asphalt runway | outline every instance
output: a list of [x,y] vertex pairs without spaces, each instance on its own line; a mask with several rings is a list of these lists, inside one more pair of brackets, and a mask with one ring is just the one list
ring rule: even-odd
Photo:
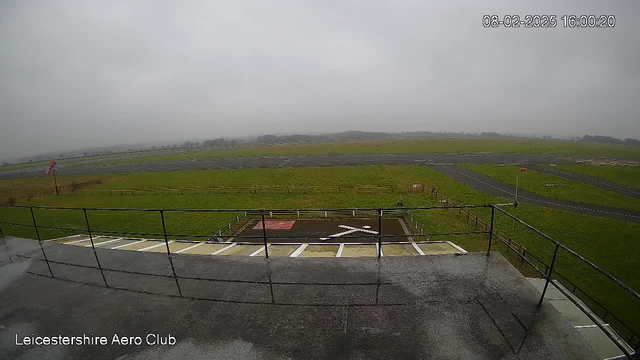
[[[259,168],[298,167],[310,167],[317,166],[322,167],[345,166],[374,165],[396,165],[419,164],[438,165],[460,163],[497,163],[520,164],[545,163],[569,163],[573,162],[560,155],[505,154],[489,153],[470,153],[466,154],[450,153],[416,153],[412,154],[354,154],[320,155],[276,156],[213,158],[188,160],[141,162],[101,165],[96,165],[77,163],[57,166],[57,175],[78,175],[159,171]],[[43,176],[47,166],[1,171],[0,178],[26,178]]]
[[534,170],[547,173],[553,175],[562,177],[567,179],[581,182],[596,186],[607,190],[616,192],[620,194],[637,198],[640,198],[640,190],[632,187],[626,186],[598,178],[568,171],[549,167],[534,165],[528,165],[527,167]]
[[[567,201],[546,197],[523,190],[518,189],[518,202],[534,205],[560,209],[585,214],[604,217],[633,222],[640,223],[640,212],[622,209],[612,208]],[[513,187],[487,176],[478,173],[471,170],[453,166],[433,166],[434,169],[480,191],[493,195],[513,200],[515,195]]]

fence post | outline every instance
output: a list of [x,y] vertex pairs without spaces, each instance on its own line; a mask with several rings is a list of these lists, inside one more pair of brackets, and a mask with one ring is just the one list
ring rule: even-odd
[[33,210],[33,207],[30,207],[30,210],[34,226],[39,244],[44,258],[51,276],[53,278],[54,278],[49,262],[43,247],[41,243],[41,239],[40,236],[35,217]]
[[264,210],[261,210],[262,229],[264,242],[265,258],[267,259],[269,258],[268,251],[268,242],[266,232],[266,225],[265,221]]
[[86,209],[83,209],[86,224],[87,230],[89,235],[92,248],[98,267],[100,270],[103,281],[106,287],[109,287],[108,283],[107,283],[101,264],[97,255],[97,253],[93,239],[91,230]]
[[488,245],[487,256],[491,254],[490,253],[492,242],[493,233],[494,223],[495,206],[492,205],[491,210],[492,208],[491,215],[491,220],[490,227],[489,240]]
[[172,259],[172,255],[169,247],[164,216],[164,210],[159,210],[161,217],[163,232],[166,247],[169,261],[171,266],[173,275],[180,297],[184,296],[183,295],[179,284]]
[[550,266],[547,271],[548,271],[546,278],[545,285],[544,287],[538,304],[537,307],[541,306],[547,289],[548,285],[551,280],[553,271],[559,248],[559,244],[556,243],[556,244],[554,252]]
[[382,236],[382,210],[378,208],[378,252],[377,257],[379,261],[382,255],[382,242],[381,244]]

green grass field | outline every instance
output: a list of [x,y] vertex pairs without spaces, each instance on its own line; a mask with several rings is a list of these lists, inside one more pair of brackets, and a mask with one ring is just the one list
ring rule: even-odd
[[[95,189],[112,189],[148,186],[185,186],[258,184],[262,185],[331,184],[392,184],[404,186],[413,183],[426,183],[460,203],[484,204],[503,202],[501,199],[483,194],[425,166],[413,165],[409,166],[367,166],[359,167],[252,169],[142,173],[105,176],[108,182],[89,187]],[[399,193],[311,193],[265,193],[165,195],[78,195],[44,196],[23,203],[42,205],[77,207],[150,208],[215,208],[224,209],[247,208],[308,208],[393,207],[399,199]],[[640,262],[636,254],[640,253],[640,242],[635,241],[640,231],[638,224],[521,204],[516,211],[518,216],[596,263],[635,289],[640,289],[640,279],[634,273]],[[556,268],[617,313],[625,313],[636,328],[640,330],[640,313],[629,314],[627,309],[637,305],[606,281],[600,281],[598,274],[562,253]],[[162,228],[158,213],[88,211],[93,230],[162,233]],[[167,231],[172,234],[200,234],[209,235],[229,222],[237,214],[177,213],[166,213]],[[496,229],[510,236],[532,253],[549,262],[554,248],[549,242],[520,225],[514,226],[509,218],[500,214],[496,219]],[[421,210],[414,213],[429,233],[474,230],[474,224],[466,224],[466,219],[455,211],[439,210]],[[35,214],[40,225],[70,227],[82,230],[86,227],[82,211],[36,209]],[[453,241],[471,251],[484,251],[487,245],[487,236],[476,235],[472,236],[448,236],[440,239]],[[16,209],[0,208],[0,218],[7,221],[31,224],[29,209]],[[426,206],[438,204],[429,193],[404,193],[405,206]],[[34,229],[5,225],[1,227],[5,234],[34,238]],[[41,229],[43,238],[53,238],[73,234],[68,231]],[[474,211],[488,221],[489,209]],[[17,182],[8,187],[5,182],[4,188],[21,187]],[[504,246],[495,246],[497,250],[504,252]]]
[[109,164],[173,160],[184,160],[223,157],[240,157],[286,155],[343,154],[382,154],[405,153],[457,153],[480,152],[547,154],[559,154],[593,156],[622,156],[636,158],[640,158],[640,148],[636,147],[617,145],[608,145],[565,141],[522,139],[432,139],[410,140],[368,141],[336,142],[253,147],[240,148],[227,150],[212,150],[207,148],[183,150],[179,149],[175,153],[135,157],[124,159],[105,159],[93,162],[95,164]]
[[[521,166],[507,166],[488,164],[466,164],[461,166],[493,178],[511,186],[515,189],[516,175],[518,178],[518,188],[544,196],[564,200],[624,209],[635,210],[640,210],[640,199],[627,196],[611,191],[605,190],[595,186],[553,175],[532,170],[525,172],[520,172]],[[566,186],[546,186],[546,184],[566,184]]]
[[557,168],[578,173],[595,177],[640,189],[640,166],[622,166],[600,165],[585,165],[564,164],[560,165],[557,165]]
[[[591,156],[619,156],[633,158],[640,158],[640,148],[630,146],[598,144],[569,141],[530,139],[497,139],[493,138],[459,139],[449,139],[390,140],[380,141],[358,141],[276,145],[239,147],[234,149],[203,148],[185,149],[177,149],[167,154],[157,154],[161,150],[151,151],[143,151],[120,154],[103,155],[59,160],[59,164],[72,164],[82,161],[98,165],[139,162],[196,159],[219,157],[239,157],[285,155],[344,154],[377,154],[412,153],[458,153],[481,152],[576,155]],[[0,171],[47,165],[47,161],[1,166]],[[128,156],[124,159],[120,159],[121,156]]]

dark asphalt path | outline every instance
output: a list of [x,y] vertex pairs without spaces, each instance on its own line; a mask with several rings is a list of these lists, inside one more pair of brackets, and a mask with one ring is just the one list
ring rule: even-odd
[[[612,208],[567,201],[546,197],[523,190],[518,189],[518,202],[534,205],[560,209],[579,213],[640,223],[640,212],[622,209]],[[493,195],[513,200],[515,196],[513,187],[492,178],[467,169],[461,168],[454,166],[433,166],[434,169],[480,191]]]
[[581,182],[596,186],[607,190],[616,192],[620,194],[637,198],[640,198],[640,189],[622,185],[602,179],[569,171],[542,166],[534,165],[528,165],[527,167],[535,170],[553,175],[562,177],[567,179]]
[[[104,165],[78,164],[60,164],[57,168],[57,175],[76,175],[157,171],[223,169],[262,168],[327,166],[340,166],[378,165],[385,164],[391,165],[424,164],[434,165],[460,163],[509,163],[513,164],[544,163],[570,163],[570,160],[561,159],[562,155],[502,154],[490,153],[449,154],[444,153],[416,153],[412,154],[355,154],[321,155],[277,156],[214,158],[192,160],[160,161],[137,163],[127,163]],[[25,178],[43,176],[47,166],[40,167],[5,171],[0,172],[0,178]]]

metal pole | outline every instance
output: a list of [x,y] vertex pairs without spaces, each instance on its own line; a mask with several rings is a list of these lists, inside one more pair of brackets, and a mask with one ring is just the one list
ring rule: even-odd
[[548,271],[544,288],[543,290],[538,304],[537,307],[541,306],[547,289],[548,285],[551,280],[554,267],[559,247],[559,244],[556,244],[554,252],[550,266],[547,271]]
[[494,223],[495,206],[492,206],[491,217],[490,230],[488,247],[487,254],[487,256],[491,254],[490,253],[492,242],[493,233]]
[[86,224],[88,233],[89,235],[92,248],[98,267],[100,270],[104,283],[106,287],[110,287],[109,286],[107,282],[96,251],[95,246],[93,239],[92,234],[90,227],[88,218],[87,211],[86,209],[83,209]]
[[59,195],[58,187],[57,185],[56,172],[55,168],[53,168],[54,182],[55,187],[55,191],[56,195]]
[[160,210],[161,219],[162,223],[163,233],[169,261],[171,266],[174,279],[180,296],[181,297],[183,296],[180,285],[179,284],[172,259],[172,255],[171,255],[169,246],[168,241],[164,216],[164,210]]
[[264,210],[261,210],[262,229],[264,242],[265,258],[267,259],[269,258],[268,253],[268,242],[266,232],[266,226],[265,221]]
[[382,210],[378,208],[378,252],[377,257],[379,261],[382,255],[382,251],[381,246],[382,246],[381,242],[382,236]]
[[[517,203],[518,189],[518,175],[516,175],[516,181],[515,192],[515,196],[514,203],[518,204]],[[515,229],[515,219],[513,219],[512,228],[513,229]],[[514,218],[516,214],[516,206],[514,206]]]
[[54,277],[47,257],[43,247],[42,248],[41,240],[40,236],[35,217],[33,210],[33,207],[30,207],[30,210],[34,226],[39,244],[44,258],[51,276],[52,278]]

